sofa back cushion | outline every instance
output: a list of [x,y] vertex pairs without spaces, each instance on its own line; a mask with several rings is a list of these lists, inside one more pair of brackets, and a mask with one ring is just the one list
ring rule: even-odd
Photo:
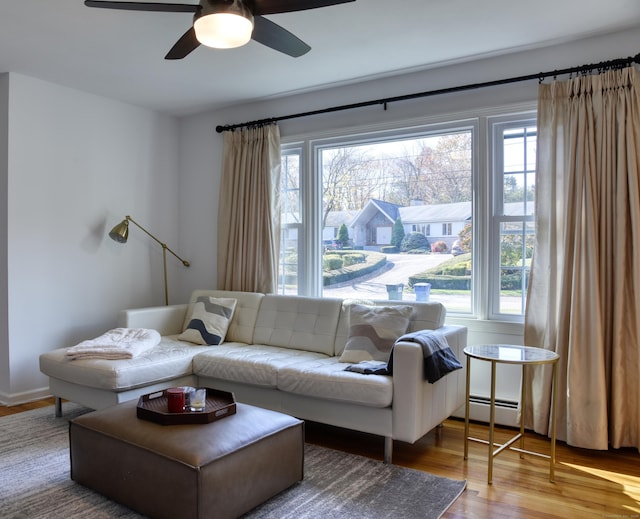
[[[237,301],[233,316],[226,333],[225,342],[238,342],[251,344],[257,317],[261,302],[265,294],[250,292],[231,291],[219,290],[195,290],[191,295],[190,304],[195,302],[198,298],[203,296],[219,298],[231,298]],[[189,318],[188,311],[185,318]]]
[[342,302],[338,299],[319,298],[279,295],[265,295],[260,305],[252,343],[290,348],[321,353],[333,356],[336,331]]
[[432,302],[394,301],[384,300],[367,301],[361,300],[353,300],[345,299],[341,307],[339,323],[338,324],[335,342],[335,355],[340,356],[343,352],[350,333],[350,321],[349,316],[351,304],[361,304],[381,306],[398,305],[408,305],[412,306],[413,310],[411,315],[407,332],[412,332],[425,329],[436,329],[444,325],[446,311],[442,303]]
[[414,302],[416,303],[411,303],[414,309],[411,319],[409,323],[408,332],[413,332],[426,329],[433,330],[444,326],[446,314],[446,309],[441,303],[435,302]]

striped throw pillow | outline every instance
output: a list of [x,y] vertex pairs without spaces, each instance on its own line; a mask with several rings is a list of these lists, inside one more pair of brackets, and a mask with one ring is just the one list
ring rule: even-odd
[[223,298],[218,298],[207,296],[201,296],[188,306],[183,332],[179,335],[179,339],[197,344],[206,345],[218,345],[223,342],[237,303],[237,299]]

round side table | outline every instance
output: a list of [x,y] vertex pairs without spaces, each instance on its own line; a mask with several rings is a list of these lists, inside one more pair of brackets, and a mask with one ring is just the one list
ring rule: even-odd
[[[550,460],[550,482],[554,481],[555,450],[556,436],[556,391],[558,354],[554,352],[540,348],[502,344],[484,344],[464,347],[464,352],[468,359],[466,371],[466,387],[464,460],[468,459],[468,441],[474,441],[488,445],[488,484],[492,484],[493,470],[493,459],[504,450],[508,449],[520,452],[522,458],[525,453],[545,458]],[[552,380],[551,425],[551,438],[550,455],[524,450],[524,412],[526,393],[526,366],[542,364],[552,364],[553,368]],[[497,363],[522,365],[520,432],[503,444],[494,443],[496,367]],[[491,385],[490,408],[489,441],[469,436],[470,384],[471,359],[491,362]],[[520,439],[519,447],[511,446]]]

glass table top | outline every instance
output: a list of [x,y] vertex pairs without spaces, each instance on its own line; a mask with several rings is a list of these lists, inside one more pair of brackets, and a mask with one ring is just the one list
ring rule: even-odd
[[558,354],[554,352],[540,348],[505,344],[484,344],[464,347],[464,352],[467,356],[481,360],[492,361],[503,363],[524,364],[538,364],[553,363],[559,359]]

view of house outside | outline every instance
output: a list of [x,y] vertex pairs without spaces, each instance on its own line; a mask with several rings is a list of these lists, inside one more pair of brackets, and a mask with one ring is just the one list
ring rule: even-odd
[[[453,263],[452,249],[459,240],[459,234],[472,220],[472,193],[471,132],[463,132],[380,143],[322,149],[320,154],[323,196],[323,244],[337,237],[341,225],[345,225],[349,235],[346,252],[342,242],[324,249],[325,280],[323,290],[324,296],[382,299],[426,299],[431,297],[431,287],[439,297],[448,299],[448,306],[463,312],[471,312],[471,272],[465,270],[464,286],[436,287],[427,280],[413,280],[414,276],[424,275],[445,262]],[[326,258],[337,257],[350,261],[368,263],[366,255],[384,256],[382,265],[373,272],[342,281],[339,273],[335,284]],[[471,250],[458,247],[458,251],[470,263]],[[346,268],[343,261],[342,269],[358,269],[358,263]]]
[[[436,300],[443,303],[450,312],[470,314],[473,310],[473,249],[472,245],[473,205],[473,135],[471,129],[414,138],[320,148],[318,152],[318,168],[322,178],[321,235],[322,296],[363,299]],[[505,133],[502,158],[504,179],[502,213],[508,216],[500,223],[501,277],[505,282],[500,294],[500,308],[503,313],[522,314],[528,267],[527,260],[532,254],[533,222],[522,223],[521,215],[532,215],[535,160],[535,128],[521,129]],[[299,173],[300,156],[295,154],[283,154],[283,230],[280,292],[298,293],[297,276],[302,207]]]

